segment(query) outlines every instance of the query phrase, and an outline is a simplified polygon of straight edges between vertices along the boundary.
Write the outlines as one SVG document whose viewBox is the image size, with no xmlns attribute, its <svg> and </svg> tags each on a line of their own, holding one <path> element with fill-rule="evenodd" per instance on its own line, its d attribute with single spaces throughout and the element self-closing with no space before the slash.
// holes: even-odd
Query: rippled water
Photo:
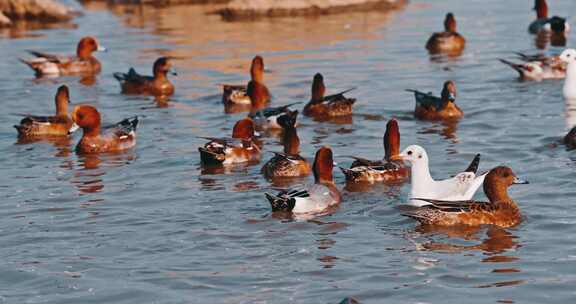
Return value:
<svg viewBox="0 0 576 304">
<path fill-rule="evenodd" d="M 573 303 L 576 298 L 576 217 L 573 211 L 576 155 L 557 143 L 575 118 L 569 115 L 561 93 L 562 81 L 517 82 L 515 72 L 496 61 L 516 51 L 535 52 L 534 40 L 525 30 L 533 17 L 531 0 L 441 1 L 413 1 L 405 9 L 391 14 L 373 13 L 268 20 L 244 23 L 224 23 L 216 16 L 203 14 L 215 8 L 203 6 L 159 8 L 88 5 L 74 24 L 47 29 L 23 29 L 1 32 L 0 88 L 4 110 L 0 112 L 0 195 L 2 202 L 0 229 L 0 303 L 336 303 L 350 295 L 365 303 L 464 303 L 525 303 Z M 483 155 L 481 170 L 506 163 L 532 184 L 510 190 L 525 215 L 524 223 L 512 229 L 426 230 L 400 215 L 396 207 L 406 199 L 408 185 L 375 187 L 366 192 L 345 189 L 343 202 L 336 214 L 311 221 L 288 221 L 271 217 L 263 193 L 272 186 L 259 175 L 260 166 L 234 168 L 221 175 L 201 171 L 197 147 L 205 142 L 197 136 L 225 136 L 242 114 L 224 114 L 218 83 L 246 83 L 248 66 L 254 54 L 263 54 L 268 72 L 265 77 L 278 105 L 308 99 L 312 74 L 323 72 L 329 92 L 358 86 L 352 95 L 358 99 L 352 124 L 317 123 L 302 117 L 300 131 L 303 155 L 311 158 L 319 145 L 331 145 L 341 166 L 347 166 L 352 161 L 344 156 L 382 157 L 381 137 L 388 118 L 398 117 L 404 146 L 415 143 L 425 146 L 431 155 L 432 175 L 443 178 L 465 167 L 476 152 Z M 90 102 L 99 108 L 106 123 L 137 114 L 142 118 L 136 150 L 113 156 L 79 157 L 72 150 L 80 134 L 71 140 L 17 144 L 13 125 L 20 119 L 14 113 L 52 113 L 54 92 L 61 82 L 70 85 L 73 103 Z M 91 84 L 73 77 L 37 81 L 17 59 L 28 49 L 67 53 L 74 50 L 77 39 L 91 33 L 112 51 L 97 55 L 103 63 L 103 73 Z M 111 74 L 133 66 L 146 73 L 159 55 L 177 56 L 176 95 L 167 103 L 156 103 L 153 98 L 122 96 Z M 458 103 L 467 115 L 458 125 L 444 125 L 413 120 L 413 95 L 403 90 L 409 88 L 438 92 L 445 79 L 455 80 L 459 91 Z M 431 61 L 423 46 L 430 32 L 440 29 L 445 11 L 454 11 L 469 45 L 460 59 L 439 62 Z M 576 11 L 576 2 L 565 0 L 551 3 L 551 12 L 565 15 Z M 264 138 L 267 151 L 280 150 L 277 137 Z M 344 188 L 344 177 L 337 171 L 336 183 Z M 568 45 L 576 38 L 571 32 Z"/>
</svg>

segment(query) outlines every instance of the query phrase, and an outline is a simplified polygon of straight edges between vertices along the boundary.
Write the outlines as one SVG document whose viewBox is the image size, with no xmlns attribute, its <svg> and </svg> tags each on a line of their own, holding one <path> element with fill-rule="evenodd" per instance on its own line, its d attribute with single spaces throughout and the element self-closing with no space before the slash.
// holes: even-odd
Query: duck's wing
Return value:
<svg viewBox="0 0 576 304">
<path fill-rule="evenodd" d="M 289 108 L 290 107 L 297 104 L 299 104 L 302 102 L 294 102 L 296 103 L 291 103 L 283 106 L 275 107 L 269 107 L 250 113 L 249 116 L 251 118 L 265 117 L 266 118 L 280 115 L 286 112 Z"/>
<path fill-rule="evenodd" d="M 435 200 L 423 198 L 412 198 L 415 199 L 427 202 L 428 204 L 417 208 L 413 208 L 403 211 L 402 215 L 413 218 L 424 223 L 430 223 L 436 218 L 444 216 L 447 214 L 468 213 L 477 212 L 492 212 L 497 208 L 497 205 L 487 202 L 468 200 L 455 201 Z"/>
<path fill-rule="evenodd" d="M 272 153 L 274 153 L 276 157 L 279 157 L 288 161 L 293 162 L 295 163 L 300 161 L 305 160 L 303 157 L 297 154 L 296 155 L 288 154 L 281 152 L 276 152 L 272 151 Z"/>
<path fill-rule="evenodd" d="M 410 89 L 406 89 L 406 91 L 414 93 L 416 102 L 416 106 L 427 108 L 441 109 L 443 108 L 445 104 L 441 99 L 440 97 L 434 96 L 431 92 L 427 93 L 422 92 L 417 90 Z"/>
<path fill-rule="evenodd" d="M 129 73 L 125 73 L 117 72 L 113 74 L 114 78 L 121 82 L 129 82 L 135 84 L 142 84 L 146 82 L 154 80 L 152 76 L 147 76 L 138 74 L 135 70 L 134 68 L 130 68 L 128 72 Z"/>
<path fill-rule="evenodd" d="M 330 101 L 339 100 L 345 99 L 347 100 L 349 99 L 345 97 L 344 94 L 354 90 L 357 89 L 354 87 L 349 89 L 348 89 L 338 93 L 330 95 L 324 97 L 323 101 L 332 102 Z"/>
<path fill-rule="evenodd" d="M 131 118 L 127 118 L 113 125 L 104 128 L 104 132 L 108 135 L 112 135 L 120 139 L 125 139 L 130 137 L 134 137 L 137 127 L 139 121 L 137 116 Z"/>
<path fill-rule="evenodd" d="M 354 159 L 354 161 L 351 166 L 351 168 L 362 166 L 366 166 L 368 167 L 373 166 L 377 166 L 382 164 L 382 161 L 374 161 L 359 157 L 353 156 L 347 156 L 349 157 L 353 159 Z"/>
<path fill-rule="evenodd" d="M 42 59 L 46 61 L 57 63 L 62 63 L 66 62 L 71 61 L 72 58 L 68 56 L 55 55 L 53 54 L 46 53 L 30 50 L 26 51 L 39 59 Z"/>
</svg>

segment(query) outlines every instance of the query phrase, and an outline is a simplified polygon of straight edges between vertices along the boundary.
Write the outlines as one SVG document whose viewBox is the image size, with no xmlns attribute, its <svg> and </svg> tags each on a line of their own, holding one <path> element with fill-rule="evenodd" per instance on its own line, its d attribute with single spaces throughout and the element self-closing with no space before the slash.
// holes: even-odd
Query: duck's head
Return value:
<svg viewBox="0 0 576 304">
<path fill-rule="evenodd" d="M 556 34 L 564 34 L 564 33 L 569 31 L 569 26 L 567 23 L 565 18 L 557 17 L 559 16 L 555 16 L 547 20 L 551 31 Z"/>
<path fill-rule="evenodd" d="M 333 170 L 334 164 L 332 151 L 329 147 L 323 146 L 316 153 L 314 162 L 313 166 L 313 170 L 316 183 L 333 183 Z"/>
<path fill-rule="evenodd" d="M 576 62 L 576 50 L 574 49 L 565 49 L 560 55 L 559 57 L 561 61 L 570 64 Z"/>
<path fill-rule="evenodd" d="M 399 130 L 398 123 L 396 119 L 392 118 L 386 125 L 386 129 L 383 140 L 384 144 L 385 154 L 385 159 L 389 161 L 393 158 L 398 156 L 400 151 L 399 152 L 400 144 L 400 135 Z"/>
<path fill-rule="evenodd" d="M 311 100 L 319 102 L 323 101 L 324 96 L 325 92 L 325 87 L 323 77 L 324 76 L 320 73 L 316 73 L 314 76 L 312 85 L 311 94 Z"/>
<path fill-rule="evenodd" d="M 416 145 L 411 145 L 406 148 L 398 155 L 391 159 L 402 160 L 409 162 L 413 165 L 420 163 L 427 163 L 428 161 L 428 157 L 426 152 L 424 148 L 420 146 Z"/>
<path fill-rule="evenodd" d="M 97 41 L 94 37 L 89 36 L 81 39 L 78 44 L 77 49 L 77 56 L 81 58 L 85 58 L 90 57 L 93 52 L 100 51 L 106 51 L 106 48 L 102 47 Z"/>
<path fill-rule="evenodd" d="M 250 71 L 251 75 L 251 79 L 258 82 L 263 83 L 264 64 L 263 59 L 260 55 L 258 55 L 253 58 L 251 65 Z"/>
<path fill-rule="evenodd" d="M 444 27 L 446 32 L 456 32 L 457 24 L 454 16 L 452 12 L 446 14 L 444 22 Z"/>
<path fill-rule="evenodd" d="M 172 75 L 177 75 L 176 71 L 174 70 L 172 65 L 171 58 L 169 57 L 159 57 L 154 63 L 153 68 L 153 72 L 154 76 L 161 75 L 165 76 L 169 73 Z"/>
<path fill-rule="evenodd" d="M 456 100 L 456 95 L 457 97 L 456 90 L 456 86 L 454 82 L 450 80 L 444 83 L 443 88 L 441 94 L 441 98 L 444 103 L 452 102 L 453 104 Z"/>
<path fill-rule="evenodd" d="M 547 18 L 548 16 L 548 7 L 546 1 L 547 0 L 535 0 L 535 4 L 533 9 L 537 12 L 537 18 L 540 19 Z"/>
<path fill-rule="evenodd" d="M 508 200 L 507 188 L 515 184 L 527 184 L 530 182 L 519 179 L 512 170 L 512 169 L 506 166 L 499 166 L 490 170 L 485 179 L 483 184 L 483 188 L 485 193 L 490 200 L 490 202 L 496 202 L 500 200 Z"/>
<path fill-rule="evenodd" d="M 79 105 L 74 108 L 72 115 L 72 119 L 78 126 L 84 130 L 85 134 L 99 133 L 100 126 L 101 124 L 101 120 L 100 115 L 96 108 L 90 105 Z"/>
<path fill-rule="evenodd" d="M 297 119 L 298 113 L 297 109 L 294 111 L 289 111 L 283 114 L 277 118 L 277 121 L 280 126 L 284 129 L 291 129 L 295 127 Z"/>
<path fill-rule="evenodd" d="M 245 119 L 240 120 L 234 125 L 232 137 L 234 138 L 241 139 L 250 139 L 254 137 L 255 131 L 255 125 L 252 119 L 248 118 L 243 118 Z"/>
</svg>

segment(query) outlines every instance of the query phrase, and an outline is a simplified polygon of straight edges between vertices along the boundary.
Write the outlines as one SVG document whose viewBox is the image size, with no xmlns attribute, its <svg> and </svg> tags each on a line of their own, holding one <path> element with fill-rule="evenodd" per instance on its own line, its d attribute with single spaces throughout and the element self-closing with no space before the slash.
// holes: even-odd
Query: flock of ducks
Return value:
<svg viewBox="0 0 576 304">
<path fill-rule="evenodd" d="M 299 111 L 289 109 L 296 104 L 270 108 L 271 94 L 264 81 L 264 59 L 255 55 L 250 66 L 250 81 L 245 85 L 223 85 L 222 102 L 227 113 L 248 112 L 248 116 L 235 124 L 230 137 L 205 137 L 207 143 L 197 149 L 203 166 L 225 166 L 241 163 L 259 163 L 262 157 L 262 144 L 257 135 L 258 129 L 277 129 L 282 131 L 283 152 L 278 152 L 262 166 L 261 173 L 268 179 L 314 176 L 314 183 L 303 187 L 283 190 L 275 194 L 265 193 L 273 212 L 287 212 L 297 216 L 319 216 L 328 213 L 341 203 L 342 196 L 333 179 L 334 162 L 332 149 L 324 146 L 317 150 L 313 163 L 300 155 L 300 142 L 297 132 Z M 371 160 L 356 155 L 350 168 L 340 168 L 348 183 L 401 183 L 411 179 L 411 188 L 408 203 L 411 207 L 402 213 L 424 224 L 441 225 L 474 225 L 489 224 L 507 227 L 517 225 L 522 219 L 518 206 L 507 193 L 509 185 L 527 183 L 519 180 L 510 167 L 500 166 L 483 173 L 477 173 L 480 155 L 476 155 L 469 166 L 449 179 L 435 180 L 430 173 L 428 155 L 423 147 L 411 144 L 400 153 L 400 133 L 397 121 L 392 118 L 387 123 L 383 139 L 383 159 Z M 19 137 L 68 136 L 79 127 L 84 132 L 76 147 L 77 153 L 101 153 L 118 152 L 135 147 L 138 117 L 129 118 L 111 126 L 102 127 L 99 111 L 94 107 L 86 104 L 76 105 L 69 116 L 70 95 L 67 85 L 58 88 L 55 98 L 56 116 L 25 116 L 16 127 Z M 38 77 L 49 75 L 55 76 L 100 73 L 101 64 L 92 53 L 105 50 L 92 36 L 80 39 L 75 56 L 62 56 L 30 51 L 35 59 L 20 60 L 33 69 Z M 517 54 L 522 63 L 514 63 L 502 58 L 502 62 L 514 68 L 523 80 L 537 80 L 553 78 L 565 78 L 564 94 L 567 99 L 576 99 L 576 50 L 566 49 L 561 55 L 549 57 Z M 172 95 L 176 89 L 167 76 L 174 73 L 170 57 L 161 57 L 153 64 L 153 76 L 140 75 L 132 68 L 126 73 L 113 73 L 119 82 L 123 94 Z M 327 96 L 323 75 L 319 73 L 313 76 L 310 101 L 303 107 L 302 114 L 321 121 L 351 116 L 356 100 L 345 96 L 352 89 Z M 465 113 L 456 105 L 456 83 L 446 80 L 439 97 L 416 90 L 407 90 L 415 95 L 414 117 L 421 120 L 450 121 L 462 119 Z M 452 13 L 447 13 L 444 23 L 444 31 L 432 35 L 426 43 L 429 53 L 457 56 L 465 49 L 466 39 L 457 32 L 456 19 Z M 569 29 L 565 19 L 556 16 L 549 18 L 546 0 L 535 0 L 536 19 L 529 27 L 529 32 L 540 35 L 563 36 Z M 472 201 L 473 196 L 482 185 L 489 202 Z M 569 132 L 564 140 L 567 144 L 576 146 L 576 128 Z"/>
</svg>

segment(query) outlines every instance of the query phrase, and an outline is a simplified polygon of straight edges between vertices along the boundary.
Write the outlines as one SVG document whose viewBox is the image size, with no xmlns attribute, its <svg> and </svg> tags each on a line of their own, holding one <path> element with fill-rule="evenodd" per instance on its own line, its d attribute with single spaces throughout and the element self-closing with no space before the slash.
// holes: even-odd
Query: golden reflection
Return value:
<svg viewBox="0 0 576 304">
<path fill-rule="evenodd" d="M 38 34 L 36 30 L 53 29 L 77 29 L 79 25 L 69 22 L 48 22 L 28 20 L 14 20 L 12 25 L 8 27 L 4 28 L 0 28 L 0 36 L 4 36 L 13 39 L 32 37 L 38 37 L 43 35 Z"/>
<path fill-rule="evenodd" d="M 71 144 L 71 138 L 66 136 L 65 137 L 61 136 L 36 136 L 32 137 L 18 137 L 16 144 L 21 145 L 31 144 L 36 143 L 40 143 L 44 142 L 52 145 L 56 148 L 56 152 L 54 156 L 59 157 L 66 157 L 70 155 L 72 151 Z"/>
<path fill-rule="evenodd" d="M 134 160 L 137 156 L 132 152 L 125 152 L 127 153 L 109 154 L 92 154 L 78 155 L 77 167 L 73 176 L 71 182 L 78 190 L 82 194 L 96 193 L 102 191 L 105 185 L 103 179 L 108 168 L 120 167 Z"/>
<path fill-rule="evenodd" d="M 565 33 L 551 33 L 547 31 L 540 31 L 535 37 L 534 43 L 537 48 L 543 50 L 550 44 L 551 46 L 558 47 L 565 47 L 567 43 L 567 38 Z"/>
</svg>

